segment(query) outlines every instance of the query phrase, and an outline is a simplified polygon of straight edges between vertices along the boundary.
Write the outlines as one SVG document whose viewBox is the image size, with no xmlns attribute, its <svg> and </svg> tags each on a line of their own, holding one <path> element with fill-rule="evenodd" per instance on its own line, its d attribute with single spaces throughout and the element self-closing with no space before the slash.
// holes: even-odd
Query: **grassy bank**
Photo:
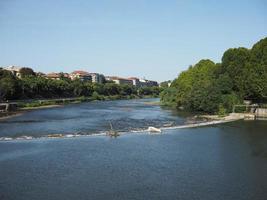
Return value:
<svg viewBox="0 0 267 200">
<path fill-rule="evenodd" d="M 95 101 L 99 101 L 118 100 L 134 99 L 147 98 L 154 98 L 158 96 L 146 95 L 141 96 L 135 95 L 128 95 L 124 96 L 118 95 L 109 96 L 97 95 L 98 96 L 84 97 L 85 96 L 74 98 L 59 99 L 43 100 L 33 100 L 29 102 L 27 101 L 23 102 L 23 101 L 18 103 L 18 108 L 21 110 L 28 110 L 33 109 L 44 108 L 55 107 L 68 104 L 72 104 L 86 102 Z"/>
</svg>

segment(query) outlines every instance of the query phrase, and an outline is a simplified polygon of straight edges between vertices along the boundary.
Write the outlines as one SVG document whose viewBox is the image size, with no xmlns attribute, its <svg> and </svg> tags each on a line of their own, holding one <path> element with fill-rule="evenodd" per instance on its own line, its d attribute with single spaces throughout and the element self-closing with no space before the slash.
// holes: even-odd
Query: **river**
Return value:
<svg viewBox="0 0 267 200">
<path fill-rule="evenodd" d="M 138 99 L 136 100 L 99 101 L 76 104 L 70 104 L 63 107 L 58 107 L 46 109 L 41 109 L 27 112 L 22 115 L 17 116 L 4 120 L 0 120 L 0 137 L 8 137 L 15 138 L 23 136 L 30 136 L 35 138 L 58 134 L 66 135 L 71 134 L 80 134 L 85 135 L 100 134 L 110 130 L 110 122 L 114 129 L 120 132 L 135 131 L 146 129 L 150 126 L 160 127 L 180 125 L 184 124 L 186 119 L 180 116 L 175 112 L 168 109 L 164 109 L 157 105 L 150 104 L 150 103 L 159 101 L 159 99 Z"/>
<path fill-rule="evenodd" d="M 154 105 L 146 104 L 158 99 L 147 99 L 143 100 L 128 100 L 84 103 L 56 108 L 37 110 L 27 112 L 22 115 L 0 121 L 0 137 L 16 138 L 22 136 L 31 136 L 37 139 L 27 140 L 16 139 L 9 141 L 0 141 L 0 200 L 26 200 L 37 199 L 41 200 L 96 199 L 191 199 L 202 199 L 206 200 L 223 199 L 231 200 L 244 199 L 266 200 L 267 194 L 267 121 L 239 121 L 196 128 L 165 130 L 159 135 L 150 135 L 146 133 L 133 131 L 146 129 L 149 125 L 159 127 L 181 125 L 187 121 L 187 115 L 179 113 Z M 99 134 L 108 130 L 110 120 L 116 130 L 129 133 L 116 138 L 112 138 Z M 57 138 L 51 139 L 44 137 L 51 134 L 73 134 L 77 132 L 83 132 L 86 136 L 70 138 Z"/>
</svg>

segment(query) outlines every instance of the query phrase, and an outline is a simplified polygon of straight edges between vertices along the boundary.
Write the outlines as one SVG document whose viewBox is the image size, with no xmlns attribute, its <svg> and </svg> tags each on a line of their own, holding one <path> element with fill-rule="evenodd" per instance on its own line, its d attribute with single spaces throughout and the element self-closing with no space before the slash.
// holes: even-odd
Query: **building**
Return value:
<svg viewBox="0 0 267 200">
<path fill-rule="evenodd" d="M 59 73 L 49 73 L 44 76 L 49 79 L 59 80 L 60 78 L 60 77 Z"/>
<path fill-rule="evenodd" d="M 5 67 L 2 69 L 9 71 L 15 76 L 19 78 L 21 78 L 21 76 L 20 69 L 23 67 L 13 66 L 7 66 L 9 67 Z"/>
<path fill-rule="evenodd" d="M 115 83 L 120 85 L 123 84 L 133 85 L 133 81 L 129 79 L 119 77 L 115 76 L 106 76 L 106 78 L 105 76 L 106 80 L 112 81 L 115 82 Z"/>
<path fill-rule="evenodd" d="M 78 70 L 73 72 L 70 74 L 70 75 L 71 80 L 80 79 L 78 80 L 85 81 L 92 81 L 92 77 L 89 73 L 85 71 Z"/>
<path fill-rule="evenodd" d="M 46 74 L 45 77 L 50 79 L 59 80 L 62 78 L 69 78 L 69 74 L 67 73 L 48 73 L 50 74 Z"/>
<path fill-rule="evenodd" d="M 140 87 L 141 87 L 148 86 L 146 87 L 158 86 L 158 82 L 150 80 L 144 79 L 140 79 Z"/>
<path fill-rule="evenodd" d="M 37 72 L 36 75 L 36 76 L 41 77 L 46 77 L 46 74 L 41 72 Z"/>
<path fill-rule="evenodd" d="M 101 74 L 97 73 L 88 73 L 90 74 L 92 78 L 92 82 L 95 83 L 104 83 L 105 79 L 105 76 Z"/>
<path fill-rule="evenodd" d="M 137 77 L 123 78 L 115 76 L 105 76 L 106 80 L 113 81 L 117 84 L 125 84 L 132 85 L 138 87 L 143 87 L 148 86 L 146 87 L 158 86 L 158 83 L 155 81 L 143 79 L 135 78 Z"/>
<path fill-rule="evenodd" d="M 33 71 L 34 70 L 28 67 L 27 67 L 11 66 L 13 65 L 5 67 L 2 69 L 9 71 L 15 76 L 19 78 L 22 78 L 23 75 L 35 75 L 35 72 Z"/>
<path fill-rule="evenodd" d="M 133 85 L 137 87 L 140 87 L 140 82 L 139 78 L 134 77 L 131 77 L 127 79 L 130 80 L 131 80 Z"/>
</svg>

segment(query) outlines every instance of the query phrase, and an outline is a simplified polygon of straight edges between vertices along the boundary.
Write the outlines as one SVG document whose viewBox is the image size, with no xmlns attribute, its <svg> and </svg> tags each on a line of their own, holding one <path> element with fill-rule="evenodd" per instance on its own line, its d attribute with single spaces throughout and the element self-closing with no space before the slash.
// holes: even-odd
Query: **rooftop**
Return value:
<svg viewBox="0 0 267 200">
<path fill-rule="evenodd" d="M 3 69 L 11 71 L 15 71 L 19 72 L 22 67 L 16 66 L 6 66 L 8 67 L 4 67 Z"/>
<path fill-rule="evenodd" d="M 61 74 L 62 73 L 53 73 L 55 72 L 46 74 L 46 77 L 51 78 L 60 78 Z M 69 74 L 67 73 L 63 73 L 63 74 L 65 78 L 69 77 Z"/>
<path fill-rule="evenodd" d="M 127 79 L 132 80 L 139 80 L 139 78 L 135 77 L 130 77 Z"/>
<path fill-rule="evenodd" d="M 84 75 L 88 75 L 89 73 L 85 71 L 79 70 L 75 70 L 77 71 L 74 71 L 70 74 L 77 74 Z"/>
</svg>

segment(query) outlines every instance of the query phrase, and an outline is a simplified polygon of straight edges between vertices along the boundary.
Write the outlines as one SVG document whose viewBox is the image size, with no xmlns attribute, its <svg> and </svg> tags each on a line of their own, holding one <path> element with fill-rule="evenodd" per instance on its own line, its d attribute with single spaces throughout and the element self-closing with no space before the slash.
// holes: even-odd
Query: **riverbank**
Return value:
<svg viewBox="0 0 267 200">
<path fill-rule="evenodd" d="M 161 105 L 160 101 L 153 101 L 151 102 L 144 102 L 145 105 L 156 105 L 160 106 Z"/>
<path fill-rule="evenodd" d="M 198 117 L 203 118 L 209 120 L 223 120 L 221 121 L 226 120 L 224 121 L 233 120 L 237 120 L 244 119 L 247 114 L 248 116 L 248 113 L 231 113 L 225 116 L 213 115 L 201 115 Z"/>
<path fill-rule="evenodd" d="M 16 112 L 12 112 L 4 113 L 0 113 L 0 121 L 3 120 L 5 120 L 13 117 L 18 116 L 23 114 L 23 112 L 18 111 Z"/>
<path fill-rule="evenodd" d="M 35 107 L 23 107 L 19 109 L 22 111 L 32 110 L 41 109 L 52 108 L 57 107 L 61 107 L 65 105 L 56 104 L 54 105 L 42 105 Z"/>
</svg>

